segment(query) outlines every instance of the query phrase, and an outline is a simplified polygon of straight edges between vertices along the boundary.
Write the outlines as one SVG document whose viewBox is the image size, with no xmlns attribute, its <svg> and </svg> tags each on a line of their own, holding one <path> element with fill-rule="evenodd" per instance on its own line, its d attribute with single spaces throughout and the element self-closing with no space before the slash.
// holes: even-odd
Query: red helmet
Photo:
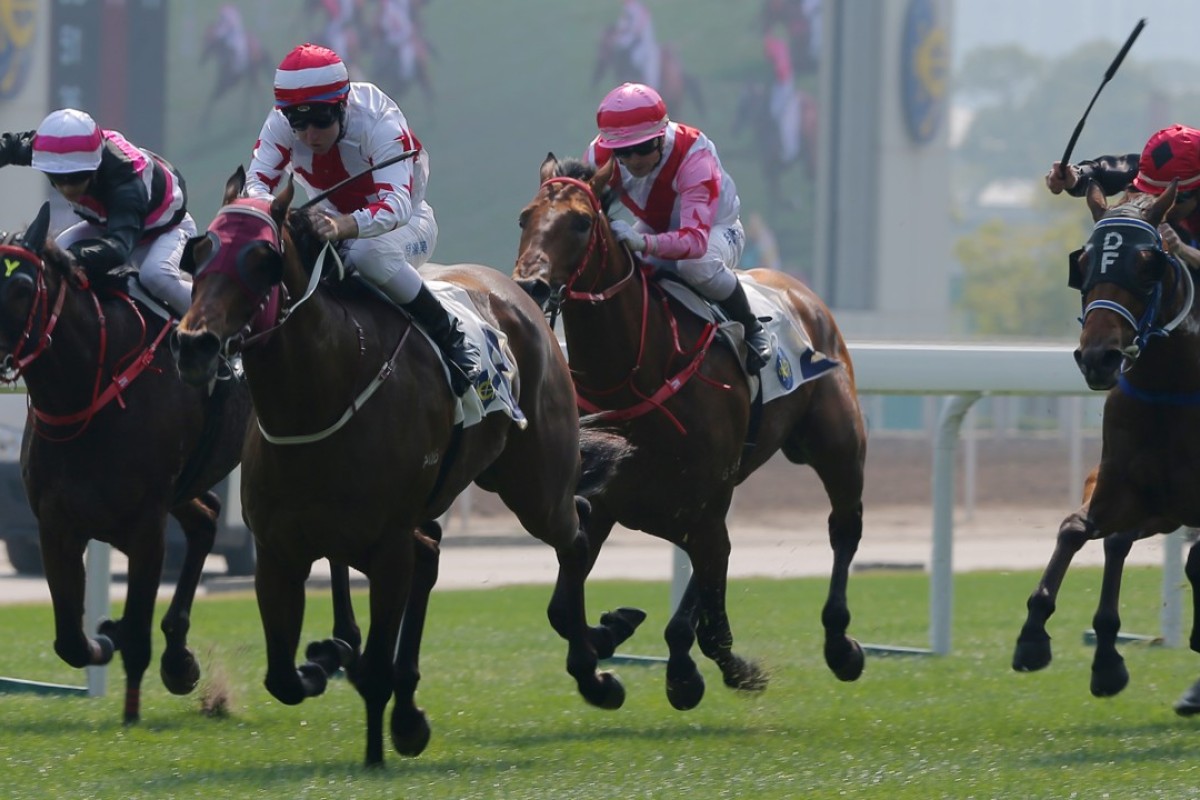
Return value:
<svg viewBox="0 0 1200 800">
<path fill-rule="evenodd" d="M 278 109 L 295 105 L 321 103 L 333 104 L 343 101 L 349 93 L 349 78 L 347 69 L 341 59 L 334 51 L 322 46 L 307 43 L 294 48 L 283 60 L 276 71 L 274 83 L 275 104 Z"/>
<path fill-rule="evenodd" d="M 1179 191 L 1189 191 L 1200 187 L 1200 130 L 1177 124 L 1156 132 L 1146 143 L 1139 161 L 1139 171 L 1132 185 L 1142 192 L 1158 195 L 1163 192 L 1173 179 L 1177 179 Z"/>
<path fill-rule="evenodd" d="M 63 174 L 95 170 L 101 163 L 103 144 L 102 131 L 90 115 L 82 111 L 68 108 L 55 111 L 48 115 L 38 127 L 32 140 L 32 157 L 31 164 L 35 169 L 48 174 Z"/>
<path fill-rule="evenodd" d="M 660 95 L 651 87 L 637 83 L 625 83 L 610 91 L 602 101 L 597 111 L 597 123 L 599 130 L 599 144 L 610 149 L 615 149 L 633 146 L 663 135 L 669 122 L 666 106 Z"/>
</svg>

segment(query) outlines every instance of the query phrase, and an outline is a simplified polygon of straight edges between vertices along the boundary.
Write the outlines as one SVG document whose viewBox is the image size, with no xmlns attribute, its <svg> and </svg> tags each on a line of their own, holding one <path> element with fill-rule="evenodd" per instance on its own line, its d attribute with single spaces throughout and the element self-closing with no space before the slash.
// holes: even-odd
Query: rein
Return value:
<svg viewBox="0 0 1200 800">
<path fill-rule="evenodd" d="M 641 286 L 641 315 L 637 350 L 634 365 L 622 381 L 606 389 L 587 388 L 574 379 L 577 405 L 583 411 L 605 420 L 622 421 L 636 418 L 655 410 L 663 413 L 682 435 L 688 432 L 675 415 L 665 408 L 664 403 L 675 395 L 697 374 L 715 340 L 718 328 L 715 323 L 707 322 L 692 347 L 685 349 L 680 342 L 678 322 L 664 293 L 659 292 L 665 317 L 672 332 L 674 355 L 691 357 L 684 367 L 666 379 L 658 389 L 648 395 L 634 386 L 634 379 L 642 369 L 646 350 L 650 302 L 651 266 L 644 263 L 639 266 L 628 247 L 623 248 L 630 265 L 629 272 L 602 292 L 582 292 L 571 289 L 591 264 L 594 253 L 603 263 L 610 255 L 606 237 L 600 236 L 600 226 L 594 223 L 583 258 L 559 291 L 554 310 L 565 300 L 584 301 L 595 304 L 609 300 L 637 278 Z M 584 397 L 585 393 L 594 397 L 608 396 L 626 388 L 641 401 L 622 408 L 607 408 Z M 599 220 L 604 216 L 601 204 L 589 184 L 574 178 L 559 176 L 546 180 L 543 185 L 558 183 L 570 185 L 583 190 Z M 733 388 L 700 375 L 705 382 L 726 390 Z"/>
</svg>

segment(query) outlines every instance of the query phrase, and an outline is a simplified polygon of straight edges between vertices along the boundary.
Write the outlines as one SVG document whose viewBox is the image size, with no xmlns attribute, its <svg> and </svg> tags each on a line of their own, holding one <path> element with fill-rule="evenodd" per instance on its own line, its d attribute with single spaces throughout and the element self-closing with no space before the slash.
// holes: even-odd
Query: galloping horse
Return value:
<svg viewBox="0 0 1200 800">
<path fill-rule="evenodd" d="M 217 72 L 213 87 L 205 103 L 200 119 L 203 123 L 208 121 L 218 100 L 232 94 L 240 86 L 243 90 L 243 96 L 250 102 L 257 104 L 262 82 L 269 88 L 273 62 L 258 36 L 245 28 L 236 6 L 229 4 L 223 7 L 221 16 L 206 28 L 200 62 L 201 67 L 210 60 L 215 61 Z"/>
<path fill-rule="evenodd" d="M 728 687 L 761 690 L 768 680 L 763 668 L 735 654 L 725 600 L 730 545 L 726 519 L 734 488 L 780 449 L 791 462 L 814 467 L 833 505 L 827 524 L 834 556 L 830 589 L 822 614 L 825 662 L 841 680 L 857 680 L 864 666 L 863 649 L 845 633 L 851 620 L 845 597 L 849 568 L 861 537 L 863 475 L 866 441 L 849 354 L 829 310 L 808 288 L 786 274 L 760 269 L 748 273 L 757 283 L 781 291 L 790 323 L 808 332 L 815 349 L 839 361 L 841 366 L 771 402 L 756 408 L 737 354 L 730 348 L 707 345 L 712 327 L 667 299 L 627 249 L 614 240 L 606 214 L 612 197 L 608 187 L 614 159 L 598 170 L 576 161 L 558 162 L 551 153 L 541 166 L 541 188 L 519 216 L 522 232 L 513 276 L 534 298 L 560 309 L 581 409 L 596 410 L 637 448 L 593 502 L 588 528 L 593 560 L 616 522 L 672 542 L 688 554 L 694 570 L 680 605 L 665 630 L 668 645 L 667 696 L 676 709 L 692 708 L 703 698 L 704 682 L 689 652 L 697 636 L 703 653 L 718 664 Z"/>
<path fill-rule="evenodd" d="M 1027 601 L 1028 614 L 1014 651 L 1013 668 L 1021 672 L 1043 669 L 1053 657 L 1045 623 L 1054 612 L 1057 595 L 1071 559 L 1088 540 L 1104 538 L 1105 565 L 1099 604 L 1093 620 L 1096 641 L 1090 689 L 1095 696 L 1117 695 L 1128 684 L 1129 674 L 1115 645 L 1120 626 L 1119 595 L 1124 560 L 1136 539 L 1200 524 L 1200 355 L 1200 317 L 1194 304 L 1194 285 L 1190 271 L 1164 252 L 1157 228 L 1177 198 L 1174 183 L 1159 196 L 1130 192 L 1110 210 L 1098 186 L 1086 198 L 1096 223 L 1087 246 L 1072 264 L 1071 287 L 1082 290 L 1083 326 L 1075 358 L 1089 388 L 1108 391 L 1103 417 L 1103 445 L 1099 469 L 1089 480 L 1083 505 L 1062 522 L 1053 554 L 1038 585 Z M 1200 619 L 1200 547 L 1191 546 L 1185 570 L 1193 589 L 1194 612 Z M 1175 710 L 1184 715 L 1200 713 L 1200 681 L 1177 702 Z M 1200 628 L 1193 619 L 1190 647 L 1200 653 Z"/>
<path fill-rule="evenodd" d="M 291 183 L 274 198 L 239 198 L 246 177 L 240 168 L 228 181 L 223 205 L 205 238 L 196 239 L 184 259 L 197 267 L 192 307 L 180 324 L 175 348 L 183 377 L 203 384 L 211 377 L 219 351 L 239 343 L 261 306 L 292 297 L 282 323 L 244 338 L 244 364 L 259 422 L 248 434 L 242 469 L 243 506 L 258 544 L 256 590 L 267 642 L 267 689 L 282 702 L 292 705 L 324 691 L 327 676 L 343 665 L 365 702 L 367 722 L 366 764 L 381 765 L 383 712 L 392 694 L 391 738 L 398 753 L 417 756 L 431 738 L 424 712 L 412 703 L 419 678 L 417 650 L 436 557 L 419 559 L 414 577 L 414 527 L 443 513 L 469 482 L 498 493 L 527 530 L 556 549 L 560 571 L 548 612 L 552 626 L 569 642 L 567 668 L 587 701 L 602 708 L 619 708 L 625 691 L 614 675 L 597 671 L 597 660 L 632 632 L 640 618 L 620 612 L 605 617 L 600 628 L 588 628 L 583 589 L 590 556 L 579 514 L 588 504 L 574 495 L 582 475 L 604 476 L 581 464 L 581 441 L 569 371 L 561 351 L 537 306 L 506 276 L 485 266 L 463 265 L 424 270 L 423 275 L 460 286 L 501 336 L 491 344 L 499 352 L 509 352 L 520 373 L 512 390 L 525 416 L 524 425 L 505 413 L 489 413 L 473 426 L 455 425 L 456 407 L 438 350 L 404 316 L 356 280 L 319 288 L 321 247 L 303 210 L 288 212 L 293 195 Z M 363 572 L 370 580 L 371 625 L 362 655 L 336 642 L 310 646 L 306 663 L 294 666 L 304 609 L 304 582 L 313 561 L 322 557 Z M 478 385 L 480 396 L 491 396 L 495 382 Z"/>
<path fill-rule="evenodd" d="M 112 278 L 97 278 L 94 285 L 73 270 L 70 257 L 47 238 L 50 205 L 46 204 L 22 237 L 6 237 L 0 247 L 0 377 L 9 382 L 23 377 L 31 405 L 20 456 L 29 504 L 37 519 L 43 562 L 55 612 L 55 652 L 73 667 L 105 664 L 120 650 L 126 674 L 124 721 L 139 720 L 141 682 L 151 657 L 150 628 L 163 565 L 167 513 L 179 520 L 186 538 L 186 554 L 172 601 L 161 625 L 167 642 L 160 665 L 163 682 L 174 694 L 186 694 L 196 686 L 201 671 L 187 644 L 191 607 L 205 560 L 213 546 L 220 503 L 209 489 L 237 465 L 251 409 L 244 381 L 218 380 L 213 393 L 182 383 L 168 352 L 160 346 L 170 324 L 134 302 Z M 85 584 L 83 553 L 89 539 L 107 542 L 128 556 L 129 576 L 124 617 L 103 623 L 98 634 L 90 637 L 82 630 Z"/>
</svg>

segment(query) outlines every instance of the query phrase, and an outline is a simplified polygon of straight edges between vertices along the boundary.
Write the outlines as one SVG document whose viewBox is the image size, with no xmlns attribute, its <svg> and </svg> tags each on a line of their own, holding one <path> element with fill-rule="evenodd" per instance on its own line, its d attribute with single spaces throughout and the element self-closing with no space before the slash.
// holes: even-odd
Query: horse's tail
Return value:
<svg viewBox="0 0 1200 800">
<path fill-rule="evenodd" d="M 580 449 L 582 461 L 582 468 L 580 478 L 576 488 L 576 494 L 585 498 L 595 496 L 603 491 L 625 461 L 633 455 L 635 448 L 625 437 L 609 428 L 604 427 L 599 415 L 590 415 L 580 420 Z"/>
</svg>

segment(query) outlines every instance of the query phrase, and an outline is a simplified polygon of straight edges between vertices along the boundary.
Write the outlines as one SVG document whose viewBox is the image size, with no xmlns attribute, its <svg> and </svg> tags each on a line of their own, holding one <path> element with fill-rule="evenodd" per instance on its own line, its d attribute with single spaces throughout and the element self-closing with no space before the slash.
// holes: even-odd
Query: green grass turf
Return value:
<svg viewBox="0 0 1200 800">
<path fill-rule="evenodd" d="M 610 713 L 585 706 L 563 669 L 565 646 L 550 630 L 543 614 L 549 586 L 434 593 L 417 698 L 430 715 L 434 739 L 419 759 L 403 759 L 389 750 L 382 771 L 363 770 L 364 727 L 361 702 L 348 681 L 333 681 L 327 694 L 296 707 L 280 706 L 261 686 L 265 663 L 256 608 L 250 598 L 204 599 L 195 608 L 191 639 L 206 672 L 199 694 L 223 688 L 230 696 L 228 717 L 202 717 L 198 695 L 174 698 L 157 681 L 157 653 L 143 690 L 143 723 L 121 726 L 121 668 L 110 670 L 110 694 L 102 700 L 0 694 L 0 796 L 7 798 L 337 797 L 342 798 L 879 798 L 1175 798 L 1200 796 L 1200 768 L 1194 756 L 1198 721 L 1179 719 L 1170 706 L 1200 671 L 1191 651 L 1134 644 L 1122 646 L 1133 680 L 1121 696 L 1099 701 L 1088 694 L 1090 650 L 1082 641 L 1097 598 L 1099 571 L 1082 569 L 1068 576 L 1052 626 L 1056 661 L 1042 674 L 1016 674 L 1008 666 L 1034 573 L 975 573 L 956 577 L 953 653 L 946 657 L 871 655 L 858 683 L 840 684 L 823 665 L 819 618 L 825 580 L 737 580 L 730 585 L 729 601 L 738 651 L 769 666 L 773 680 L 765 693 L 742 697 L 724 687 L 713 664 L 697 656 L 709 690 L 697 710 L 675 712 L 664 698 L 662 665 L 616 666 L 629 694 L 624 708 Z M 851 578 L 852 631 L 860 641 L 922 647 L 927 643 L 928 581 L 920 574 L 865 574 Z M 53 656 L 50 608 L 39 605 L 0 608 L 6 646 L 0 653 L 0 674 L 61 682 L 82 682 Z M 646 607 L 651 617 L 623 652 L 661 656 L 667 599 L 665 584 L 601 582 L 590 586 L 591 613 L 623 603 Z M 1125 631 L 1155 633 L 1161 587 L 1158 569 L 1133 567 L 1125 577 Z M 325 596 L 310 597 L 304 640 L 328 634 L 331 614 Z"/>
</svg>

